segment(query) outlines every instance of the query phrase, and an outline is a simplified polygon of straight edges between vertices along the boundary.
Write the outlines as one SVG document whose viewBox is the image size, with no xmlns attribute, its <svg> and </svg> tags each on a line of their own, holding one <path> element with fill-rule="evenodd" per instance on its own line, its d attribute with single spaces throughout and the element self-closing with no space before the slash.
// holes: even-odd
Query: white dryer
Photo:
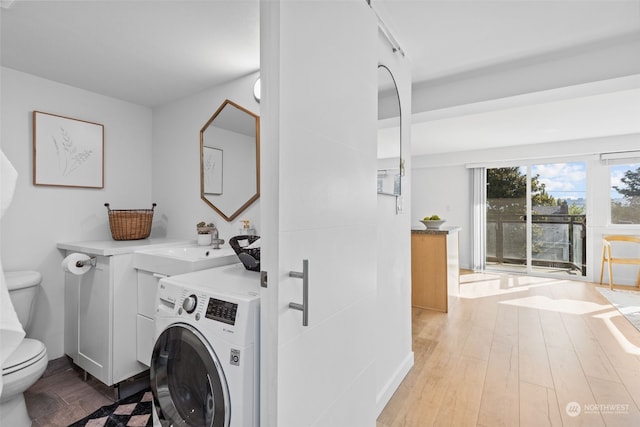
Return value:
<svg viewBox="0 0 640 427">
<path fill-rule="evenodd" d="M 150 369 L 150 378 L 154 401 L 154 426 L 233 427 L 257 427 L 259 423 L 259 325 L 260 316 L 259 274 L 245 269 L 241 263 L 161 279 L 156 297 L 155 340 Z"/>
</svg>

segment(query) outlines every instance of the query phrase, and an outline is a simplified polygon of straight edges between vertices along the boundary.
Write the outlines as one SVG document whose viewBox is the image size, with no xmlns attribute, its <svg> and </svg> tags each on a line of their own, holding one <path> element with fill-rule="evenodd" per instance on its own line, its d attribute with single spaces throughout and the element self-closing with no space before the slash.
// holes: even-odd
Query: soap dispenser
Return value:
<svg viewBox="0 0 640 427">
<path fill-rule="evenodd" d="M 242 226 L 242 227 L 239 231 L 240 236 L 241 235 L 247 235 L 251 236 L 255 235 L 255 229 L 251 228 L 250 221 L 251 220 L 241 220 Z"/>
</svg>

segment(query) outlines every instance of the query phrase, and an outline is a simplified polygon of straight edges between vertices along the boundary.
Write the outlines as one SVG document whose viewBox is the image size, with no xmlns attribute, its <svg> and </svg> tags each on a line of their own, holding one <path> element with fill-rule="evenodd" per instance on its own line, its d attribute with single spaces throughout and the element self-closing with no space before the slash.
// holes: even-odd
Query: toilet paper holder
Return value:
<svg viewBox="0 0 640 427">
<path fill-rule="evenodd" d="M 90 265 L 94 267 L 95 267 L 97 262 L 97 258 L 95 257 L 90 257 L 89 259 L 85 260 L 80 260 L 76 261 L 75 266 L 79 268 L 84 266 L 86 265 Z"/>
</svg>

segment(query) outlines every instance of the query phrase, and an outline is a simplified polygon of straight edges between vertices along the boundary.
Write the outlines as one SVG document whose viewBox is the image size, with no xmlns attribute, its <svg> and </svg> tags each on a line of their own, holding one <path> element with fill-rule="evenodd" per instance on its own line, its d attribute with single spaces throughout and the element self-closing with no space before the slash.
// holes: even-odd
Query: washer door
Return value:
<svg viewBox="0 0 640 427">
<path fill-rule="evenodd" d="M 220 362 L 215 352 L 203 335 L 196 329 L 188 324 L 176 323 L 164 330 L 155 343 L 151 360 L 150 379 L 156 413 L 162 425 L 205 427 L 228 427 L 230 420 L 230 407 L 228 387 Z"/>
</svg>

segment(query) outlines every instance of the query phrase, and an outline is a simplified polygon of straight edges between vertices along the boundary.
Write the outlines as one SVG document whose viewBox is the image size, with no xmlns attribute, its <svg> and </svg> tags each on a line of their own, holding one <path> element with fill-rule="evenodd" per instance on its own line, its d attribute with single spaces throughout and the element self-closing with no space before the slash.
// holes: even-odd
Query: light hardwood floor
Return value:
<svg viewBox="0 0 640 427">
<path fill-rule="evenodd" d="M 596 285 L 582 282 L 523 276 L 485 274 L 461 275 L 461 297 L 451 297 L 449 314 L 414 308 L 412 316 L 415 364 L 378 419 L 377 427 L 442 426 L 640 426 L 640 334 L 596 289 Z"/>
</svg>

